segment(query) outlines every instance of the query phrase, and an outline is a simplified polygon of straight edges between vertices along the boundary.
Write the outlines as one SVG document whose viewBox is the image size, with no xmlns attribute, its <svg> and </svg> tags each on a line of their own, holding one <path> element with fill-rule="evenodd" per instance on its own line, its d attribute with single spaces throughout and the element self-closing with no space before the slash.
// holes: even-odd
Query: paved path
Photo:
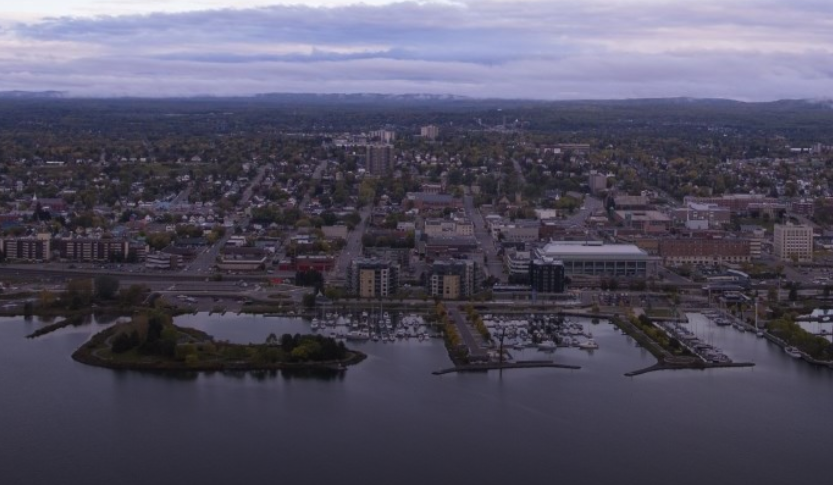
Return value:
<svg viewBox="0 0 833 485">
<path fill-rule="evenodd" d="M 469 360 L 473 362 L 481 362 L 489 360 L 487 351 L 482 347 L 481 342 L 474 333 L 475 332 L 470 325 L 468 325 L 465 318 L 461 312 L 458 304 L 447 304 L 448 314 L 457 327 L 459 334 L 469 351 Z"/>
</svg>

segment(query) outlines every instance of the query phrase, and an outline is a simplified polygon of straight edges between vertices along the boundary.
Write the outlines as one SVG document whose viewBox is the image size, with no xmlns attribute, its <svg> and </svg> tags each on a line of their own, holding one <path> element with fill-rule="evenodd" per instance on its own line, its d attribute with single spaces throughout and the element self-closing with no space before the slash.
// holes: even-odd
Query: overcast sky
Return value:
<svg viewBox="0 0 833 485">
<path fill-rule="evenodd" d="M 429 93 L 511 98 L 574 99 L 690 96 L 759 100 L 791 98 L 830 98 L 833 94 L 833 0 L 444 0 L 411 2 L 319 0 L 296 5 L 289 1 L 249 0 L 24 0 L 0 7 L 0 90 L 58 90 L 82 96 L 244 95 L 265 92 L 325 92 Z"/>
</svg>

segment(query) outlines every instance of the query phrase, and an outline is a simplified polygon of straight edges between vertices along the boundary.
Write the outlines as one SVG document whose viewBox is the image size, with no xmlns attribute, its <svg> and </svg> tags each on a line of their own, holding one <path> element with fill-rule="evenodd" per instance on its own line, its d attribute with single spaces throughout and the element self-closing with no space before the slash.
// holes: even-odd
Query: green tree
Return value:
<svg viewBox="0 0 833 485">
<path fill-rule="evenodd" d="M 67 281 L 66 289 L 63 300 L 68 308 L 71 310 L 76 310 L 89 307 L 92 302 L 93 294 L 93 287 L 91 279 L 75 279 Z"/>
<path fill-rule="evenodd" d="M 96 298 L 107 300 L 115 299 L 118 294 L 120 283 L 116 277 L 109 275 L 97 275 L 94 280 L 94 293 Z"/>
</svg>

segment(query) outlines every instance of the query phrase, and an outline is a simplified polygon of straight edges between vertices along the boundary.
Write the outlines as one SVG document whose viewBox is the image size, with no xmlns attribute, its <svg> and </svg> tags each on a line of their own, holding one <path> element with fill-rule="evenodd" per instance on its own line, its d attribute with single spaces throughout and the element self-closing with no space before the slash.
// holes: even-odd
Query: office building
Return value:
<svg viewBox="0 0 833 485">
<path fill-rule="evenodd" d="M 787 261 L 794 260 L 798 262 L 811 262 L 813 258 L 813 227 L 806 225 L 786 225 L 778 224 L 774 226 L 774 255 L 782 261 Z"/>
</svg>

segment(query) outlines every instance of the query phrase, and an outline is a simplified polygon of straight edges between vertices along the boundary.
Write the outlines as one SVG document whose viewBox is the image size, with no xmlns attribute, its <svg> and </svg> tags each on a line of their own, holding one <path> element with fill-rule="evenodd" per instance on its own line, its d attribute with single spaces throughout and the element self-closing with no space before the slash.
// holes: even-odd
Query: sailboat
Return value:
<svg viewBox="0 0 833 485">
<path fill-rule="evenodd" d="M 756 297 L 755 302 L 755 322 L 756 336 L 759 338 L 765 337 L 764 336 L 763 330 L 760 329 L 758 325 L 758 301 Z"/>
</svg>

